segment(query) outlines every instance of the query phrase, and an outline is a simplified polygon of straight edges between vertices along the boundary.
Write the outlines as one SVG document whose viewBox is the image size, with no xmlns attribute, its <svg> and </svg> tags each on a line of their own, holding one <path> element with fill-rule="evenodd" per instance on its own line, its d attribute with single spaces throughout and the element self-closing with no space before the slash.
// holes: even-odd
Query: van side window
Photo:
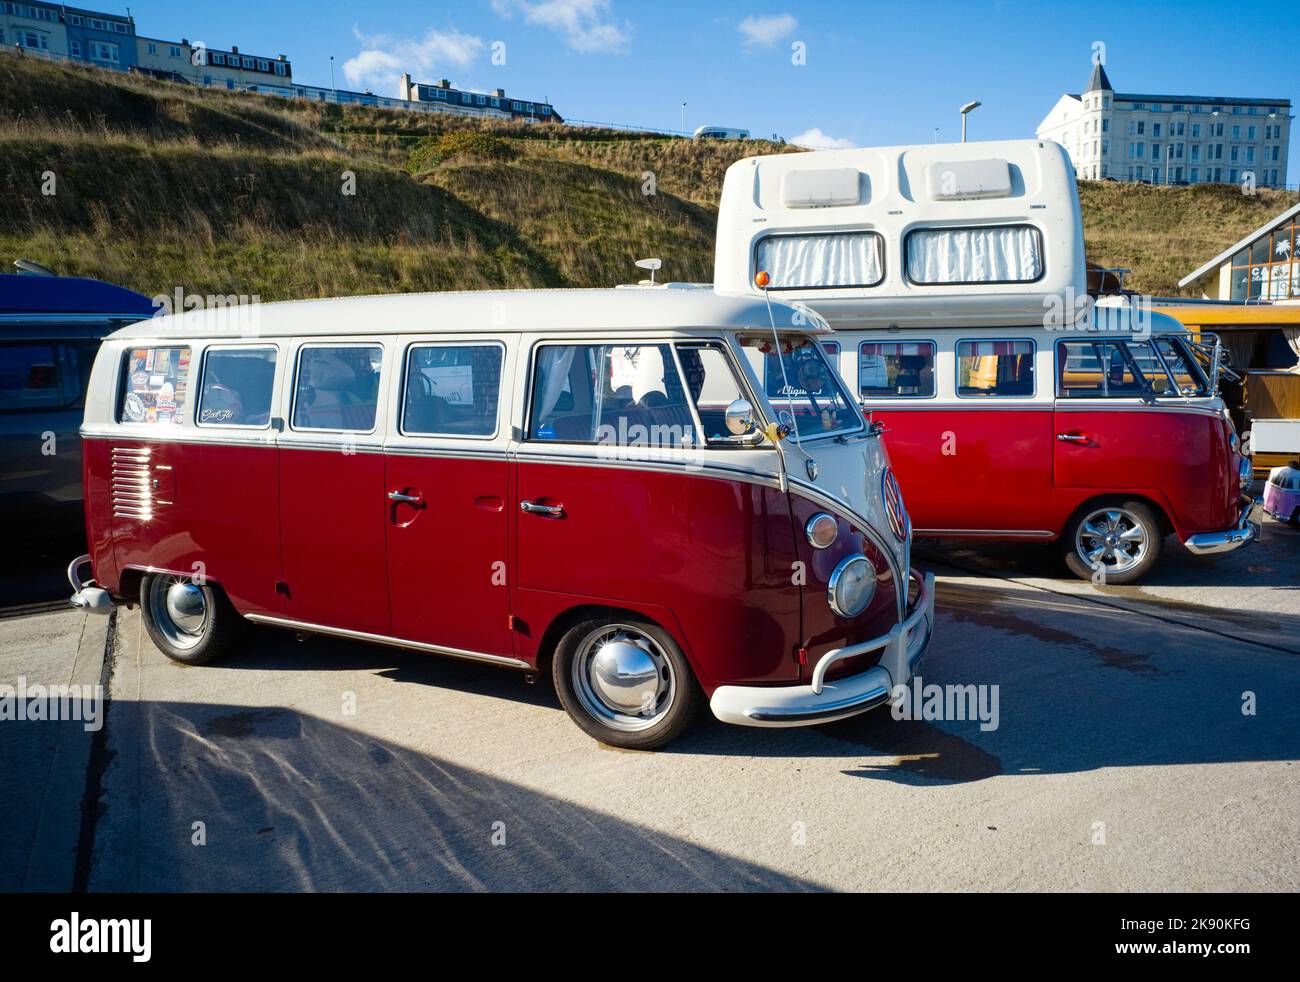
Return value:
<svg viewBox="0 0 1300 982">
<path fill-rule="evenodd" d="M 496 433 L 503 350 L 499 344 L 416 344 L 408 348 L 401 432 L 410 435 L 491 436 Z"/>
<path fill-rule="evenodd" d="M 1038 229 L 1027 225 L 964 228 L 916 229 L 908 233 L 905 244 L 907 278 L 916 285 L 940 285 L 986 283 L 1024 283 L 1037 281 L 1043 274 L 1042 239 Z"/>
<path fill-rule="evenodd" d="M 186 406 L 191 349 L 187 346 L 134 348 L 128 351 L 122 385 L 122 395 L 119 422 L 138 423 L 182 423 Z"/>
<path fill-rule="evenodd" d="M 32 342 L 0 345 L 0 411 L 64 409 L 79 406 L 83 401 L 86 380 L 99 342 L 73 341 L 69 342 Z"/>
<path fill-rule="evenodd" d="M 860 345 L 858 382 L 860 395 L 865 398 L 932 397 L 935 393 L 934 365 L 936 345 L 932 342 L 865 342 Z"/>
<path fill-rule="evenodd" d="M 957 346 L 957 396 L 962 397 L 987 397 L 992 396 L 1031 397 L 1034 393 L 1034 343 L 1029 340 L 998 340 L 994 341 L 960 341 Z"/>
<path fill-rule="evenodd" d="M 198 425 L 227 425 L 264 427 L 269 424 L 276 363 L 278 353 L 276 347 L 214 348 L 205 352 L 198 416 Z"/>
<path fill-rule="evenodd" d="M 1058 395 L 1063 398 L 1134 398 L 1144 395 L 1144 379 L 1135 373 L 1133 362 L 1124 344 L 1104 341 L 1065 341 L 1057 344 Z"/>
<path fill-rule="evenodd" d="M 681 448 L 698 442 L 685 387 L 668 344 L 582 344 L 578 345 L 545 345 L 539 348 L 535 364 L 528 436 L 530 440 Z"/>
<path fill-rule="evenodd" d="M 711 446 L 752 446 L 752 439 L 731 434 L 726 425 L 725 416 L 726 410 L 731 403 L 743 397 L 741 388 L 721 342 L 683 342 L 676 345 L 677 354 L 685 377 L 687 388 L 702 426 L 705 442 Z"/>
<path fill-rule="evenodd" d="M 341 431 L 366 432 L 374 430 L 383 355 L 383 347 L 376 345 L 305 346 L 300 350 L 292 422 L 293 428 Z"/>
</svg>

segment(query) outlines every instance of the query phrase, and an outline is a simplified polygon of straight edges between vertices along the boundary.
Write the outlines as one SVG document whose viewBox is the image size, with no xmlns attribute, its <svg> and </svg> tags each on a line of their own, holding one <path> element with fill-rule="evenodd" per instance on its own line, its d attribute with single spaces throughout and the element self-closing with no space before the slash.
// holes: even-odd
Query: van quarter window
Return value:
<svg viewBox="0 0 1300 982">
<path fill-rule="evenodd" d="M 294 429 L 313 429 L 339 431 L 368 432 L 374 429 L 383 351 L 379 345 L 345 345 L 305 346 L 300 350 L 292 422 Z"/>
<path fill-rule="evenodd" d="M 755 272 L 766 271 L 771 278 L 771 290 L 870 287 L 878 285 L 884 277 L 883 239 L 878 233 L 867 231 L 790 235 L 770 235 L 759 240 L 755 253 Z"/>
<path fill-rule="evenodd" d="M 863 397 L 874 398 L 909 397 L 913 398 L 932 397 L 935 393 L 934 367 L 935 347 L 934 342 L 913 342 L 863 343 L 859 350 L 859 390 Z"/>
<path fill-rule="evenodd" d="M 121 407 L 119 421 L 130 423 L 182 423 L 188 392 L 191 351 L 189 346 L 135 348 L 128 351 L 122 385 Z"/>
<path fill-rule="evenodd" d="M 698 444 L 693 415 L 669 344 L 587 344 L 579 345 L 542 345 L 536 354 L 528 439 L 561 442 L 663 447 L 681 447 Z"/>
<path fill-rule="evenodd" d="M 1034 393 L 1034 343 L 1030 340 L 1000 340 L 996 341 L 960 341 L 957 346 L 957 393 L 959 397 L 982 397 L 993 396 L 1032 397 Z"/>
<path fill-rule="evenodd" d="M 402 432 L 408 435 L 493 436 L 496 432 L 503 350 L 500 345 L 421 344 L 408 348 L 402 422 Z"/>
<path fill-rule="evenodd" d="M 272 346 L 251 348 L 212 348 L 205 352 L 198 417 L 198 425 L 224 425 L 264 427 L 269 424 L 278 350 Z"/>
<path fill-rule="evenodd" d="M 1031 225 L 997 227 L 918 229 L 909 233 L 906 238 L 907 276 L 912 283 L 922 285 L 993 283 L 1025 283 L 1037 281 L 1044 273 L 1041 234 Z"/>
</svg>

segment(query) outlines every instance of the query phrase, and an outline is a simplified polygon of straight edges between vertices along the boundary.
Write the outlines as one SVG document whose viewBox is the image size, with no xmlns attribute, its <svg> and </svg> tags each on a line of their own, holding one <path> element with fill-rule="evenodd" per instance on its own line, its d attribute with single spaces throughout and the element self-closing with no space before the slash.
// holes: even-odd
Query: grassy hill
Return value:
<svg viewBox="0 0 1300 982">
<path fill-rule="evenodd" d="M 152 294 L 175 290 L 259 295 L 265 300 L 366 293 L 527 286 L 605 286 L 636 279 L 635 258 L 663 256 L 666 279 L 711 280 L 717 197 L 725 170 L 736 158 L 774 150 L 767 142 L 707 143 L 615 131 L 495 122 L 288 100 L 190 87 L 15 56 L 0 52 L 0 183 L 7 191 L 0 231 L 0 263 L 26 256 L 66 274 L 101 277 Z M 1081 187 L 1090 258 L 1105 265 L 1132 267 L 1131 287 L 1170 294 L 1181 276 L 1294 201 L 1297 196 L 1265 191 L 1248 198 L 1234 188 L 1167 189 L 1108 183 Z M 355 174 L 355 195 L 343 194 L 345 173 Z M 54 174 L 56 194 L 41 193 L 46 173 Z M 654 174 L 655 194 L 644 193 L 646 171 Z"/>
</svg>

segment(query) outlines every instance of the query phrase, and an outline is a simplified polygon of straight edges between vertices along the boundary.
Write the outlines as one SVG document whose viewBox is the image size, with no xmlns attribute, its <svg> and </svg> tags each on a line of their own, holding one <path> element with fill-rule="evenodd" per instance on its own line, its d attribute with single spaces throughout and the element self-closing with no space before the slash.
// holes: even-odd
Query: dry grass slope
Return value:
<svg viewBox="0 0 1300 982">
<path fill-rule="evenodd" d="M 0 262 L 27 256 L 65 273 L 102 277 L 147 292 L 245 293 L 272 299 L 405 291 L 530 286 L 605 286 L 635 278 L 634 259 L 661 255 L 667 279 L 711 280 L 717 199 L 726 167 L 742 157 L 776 150 L 767 142 L 701 143 L 644 134 L 467 119 L 207 90 L 0 53 L 0 185 L 6 189 L 5 221 L 0 227 Z M 1089 257 L 1105 265 L 1131 267 L 1130 285 L 1147 292 L 1174 293 L 1179 278 L 1298 198 L 1270 191 L 1249 198 L 1231 187 L 1157 188 L 1111 183 L 1081 186 Z M 40 193 L 44 173 L 55 173 L 57 195 Z M 343 195 L 343 172 L 356 174 L 356 196 Z"/>
</svg>

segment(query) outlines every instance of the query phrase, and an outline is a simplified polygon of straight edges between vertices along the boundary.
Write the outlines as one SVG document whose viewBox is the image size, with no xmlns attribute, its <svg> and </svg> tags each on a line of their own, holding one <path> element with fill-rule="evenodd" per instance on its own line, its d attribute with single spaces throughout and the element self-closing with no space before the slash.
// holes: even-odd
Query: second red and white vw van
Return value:
<svg viewBox="0 0 1300 982">
<path fill-rule="evenodd" d="M 1012 141 L 818 152 L 751 158 L 735 163 L 726 175 L 720 213 L 715 288 L 774 297 L 803 302 L 825 317 L 837 333 L 826 347 L 873 421 L 881 424 L 918 534 L 925 537 L 1057 541 L 1069 568 L 1080 577 L 1113 583 L 1133 583 L 1152 568 L 1170 532 L 1194 553 L 1212 554 L 1238 548 L 1259 535 L 1247 495 L 1251 468 L 1217 389 L 1220 354 L 1212 335 L 1191 336 L 1177 322 L 1133 298 L 1096 303 L 1088 296 L 1078 195 L 1067 154 L 1054 143 Z"/>
<path fill-rule="evenodd" d="M 236 318 L 229 310 L 199 311 L 142 322 L 108 338 L 94 366 L 83 428 L 89 555 L 72 564 L 78 603 L 94 609 L 138 601 L 152 641 L 177 662 L 202 663 L 230 650 L 243 620 L 397 646 L 552 675 L 563 705 L 580 727 L 606 744 L 654 748 L 676 737 L 706 700 L 718 719 L 750 726 L 790 726 L 843 718 L 886 702 L 893 687 L 910 679 L 933 623 L 934 581 L 911 570 L 908 520 L 881 441 L 821 352 L 829 330 L 817 315 L 798 306 L 662 286 L 647 288 L 394 296 L 265 305 Z M 800 390 L 770 400 L 763 379 L 798 378 Z"/>
</svg>

